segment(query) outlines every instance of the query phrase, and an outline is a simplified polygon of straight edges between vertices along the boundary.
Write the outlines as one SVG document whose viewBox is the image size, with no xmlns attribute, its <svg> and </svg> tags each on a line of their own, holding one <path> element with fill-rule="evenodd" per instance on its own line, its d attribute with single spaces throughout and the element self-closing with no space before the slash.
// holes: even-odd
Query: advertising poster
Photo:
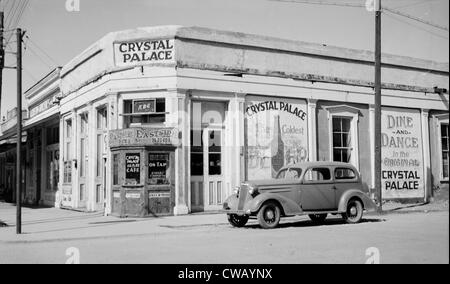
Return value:
<svg viewBox="0 0 450 284">
<path fill-rule="evenodd" d="M 283 166 L 302 162 L 308 160 L 307 119 L 307 106 L 306 101 L 281 98 L 253 97 L 247 97 L 245 114 L 247 122 L 247 146 L 248 176 L 249 180 L 268 179 L 275 178 L 277 173 Z"/>
<path fill-rule="evenodd" d="M 138 153 L 127 153 L 125 157 L 126 158 L 125 162 L 126 176 L 126 183 L 135 185 L 140 183 L 140 165 L 141 167 L 140 154 Z"/>
<path fill-rule="evenodd" d="M 382 112 L 382 195 L 384 199 L 405 198 L 423 198 L 425 193 L 424 188 L 424 179 L 423 150 L 421 131 L 421 119 L 419 110 L 407 110 L 392 108 L 384 108 Z"/>
</svg>

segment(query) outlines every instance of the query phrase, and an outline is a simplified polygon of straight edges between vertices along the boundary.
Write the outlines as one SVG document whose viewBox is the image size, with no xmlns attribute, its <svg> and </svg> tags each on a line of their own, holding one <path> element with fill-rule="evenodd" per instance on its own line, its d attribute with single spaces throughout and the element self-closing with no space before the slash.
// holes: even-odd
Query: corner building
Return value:
<svg viewBox="0 0 450 284">
<path fill-rule="evenodd" d="M 161 26 L 110 33 L 58 70 L 58 92 L 54 93 L 59 116 L 59 172 L 58 187 L 54 194 L 55 206 L 92 211 L 100 211 L 119 216 L 146 216 L 179 215 L 195 212 L 219 210 L 226 197 L 244 180 L 272 178 L 282 166 L 303 161 L 340 161 L 350 163 L 360 170 L 363 179 L 374 194 L 374 79 L 373 53 L 309 43 L 194 27 Z M 429 200 L 436 188 L 448 188 L 449 166 L 448 143 L 448 93 L 438 91 L 449 88 L 449 64 L 383 54 L 383 111 L 383 199 Z M 52 112 L 46 120 L 50 124 L 55 117 Z"/>
</svg>

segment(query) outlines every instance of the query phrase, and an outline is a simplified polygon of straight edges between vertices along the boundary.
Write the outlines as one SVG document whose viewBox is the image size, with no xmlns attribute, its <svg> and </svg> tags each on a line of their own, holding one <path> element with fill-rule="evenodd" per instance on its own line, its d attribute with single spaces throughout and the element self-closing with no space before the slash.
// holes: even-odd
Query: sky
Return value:
<svg viewBox="0 0 450 284">
<path fill-rule="evenodd" d="M 297 40 L 365 50 L 373 50 L 375 33 L 374 14 L 363 7 L 342 7 L 334 5 L 317 5 L 269 0 L 29 0 L 29 4 L 22 17 L 18 26 L 26 31 L 23 65 L 23 90 L 25 91 L 57 66 L 62 66 L 109 32 L 145 26 L 171 25 L 196 26 Z M 443 62 L 449 62 L 449 32 L 404 17 L 384 12 L 382 18 L 382 52 Z M 382 5 L 445 27 L 449 27 L 449 0 L 382 0 Z M 4 75 L 1 116 L 6 116 L 6 110 L 16 107 L 16 70 L 3 70 Z M 0 9 L 5 10 L 7 24 L 11 17 L 9 10 L 13 2 L 26 0 L 0 0 Z M 331 0 L 322 2 L 346 4 L 365 4 L 366 0 Z M 67 11 L 66 1 L 80 1 L 79 11 Z M 15 57 L 8 53 L 6 61 L 7 66 L 15 65 Z M 8 46 L 8 50 L 16 49 L 13 37 Z"/>
</svg>

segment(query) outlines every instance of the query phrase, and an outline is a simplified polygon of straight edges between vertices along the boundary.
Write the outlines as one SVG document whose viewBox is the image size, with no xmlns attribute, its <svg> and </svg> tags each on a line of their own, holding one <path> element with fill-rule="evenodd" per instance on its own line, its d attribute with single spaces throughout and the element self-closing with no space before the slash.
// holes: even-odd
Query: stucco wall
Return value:
<svg viewBox="0 0 450 284">
<path fill-rule="evenodd" d="M 369 186 L 372 182 L 371 173 L 371 164 L 370 141 L 369 128 L 370 130 L 369 109 L 367 105 L 351 104 L 345 104 L 347 106 L 353 107 L 358 109 L 360 113 L 358 125 L 358 139 L 359 163 L 360 173 L 364 182 L 366 182 Z M 318 160 L 321 161 L 330 161 L 330 133 L 328 117 L 328 112 L 325 107 L 345 105 L 342 103 L 325 101 L 319 101 L 317 104 L 317 138 Z"/>
</svg>

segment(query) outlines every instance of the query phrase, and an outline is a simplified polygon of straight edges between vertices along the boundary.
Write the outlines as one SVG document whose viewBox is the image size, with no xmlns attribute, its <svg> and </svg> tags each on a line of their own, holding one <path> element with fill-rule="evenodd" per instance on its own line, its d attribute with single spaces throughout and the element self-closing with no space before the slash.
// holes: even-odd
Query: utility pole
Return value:
<svg viewBox="0 0 450 284">
<path fill-rule="evenodd" d="M 381 114 L 382 116 L 381 107 L 381 100 L 382 96 L 381 91 L 382 88 L 381 83 L 381 15 L 382 11 L 381 6 L 381 0 L 375 0 L 375 130 L 374 128 L 375 134 L 375 187 L 377 191 L 378 210 L 382 213 L 382 163 L 381 127 Z"/>
<path fill-rule="evenodd" d="M 2 91 L 3 81 L 3 72 L 5 60 L 4 39 L 4 12 L 2 11 L 0 11 L 0 115 L 1 113 Z M 1 120 L 1 115 L 0 118 Z"/>
<path fill-rule="evenodd" d="M 22 132 L 22 48 L 23 32 L 19 27 L 16 32 L 17 40 L 17 64 L 16 68 L 17 72 L 17 140 L 16 169 L 16 205 L 17 203 L 16 210 L 17 208 L 16 217 L 16 233 L 21 235 L 22 231 L 22 214 L 21 210 L 22 184 L 22 163 L 21 154 Z"/>
</svg>

